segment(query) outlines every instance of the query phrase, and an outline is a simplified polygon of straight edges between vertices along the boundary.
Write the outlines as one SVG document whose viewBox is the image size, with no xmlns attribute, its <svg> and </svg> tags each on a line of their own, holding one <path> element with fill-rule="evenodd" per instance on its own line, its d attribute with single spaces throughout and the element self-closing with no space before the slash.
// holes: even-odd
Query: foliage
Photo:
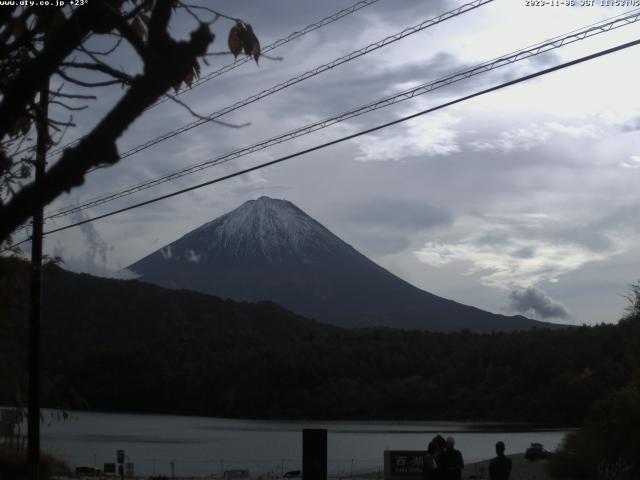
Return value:
<svg viewBox="0 0 640 480">
<path fill-rule="evenodd" d="M 189 88 L 200 73 L 200 61 L 206 61 L 207 51 L 214 38 L 209 26 L 222 17 L 232 22 L 230 36 L 238 37 L 241 47 L 258 62 L 260 52 L 259 42 L 249 24 L 202 6 L 191 6 L 179 0 L 89 0 L 58 6 L 35 6 L 25 2 L 0 7 L 0 247 L 5 248 L 11 243 L 11 234 L 31 217 L 35 210 L 49 203 L 62 193 L 82 184 L 87 171 L 119 162 L 116 140 L 142 113 L 164 95 L 179 103 L 193 113 L 191 109 L 168 92 L 172 87 L 176 92 L 184 85 Z M 106 114 L 96 106 L 102 117 L 83 137 L 66 148 L 57 161 L 49 167 L 38 185 L 30 183 L 36 149 L 45 150 L 59 144 L 67 131 L 75 128 L 73 113 L 87 108 L 97 97 L 94 89 L 102 89 L 119 86 L 124 93 Z M 178 41 L 172 37 L 170 20 L 175 13 L 189 16 L 197 23 L 188 40 Z M 122 51 L 134 52 L 137 65 L 126 70 L 120 67 Z M 48 96 L 48 102 L 41 102 L 43 94 Z M 41 146 L 36 145 L 36 130 Z M 96 44 L 112 46 L 99 49 Z"/>
<path fill-rule="evenodd" d="M 6 448 L 0 445 L 0 477 L 4 480 L 21 480 L 27 477 L 27 462 L 24 453 L 16 453 L 15 449 Z M 45 479 L 50 477 L 63 475 L 68 476 L 70 473 L 70 468 L 66 463 L 51 455 L 42 455 L 40 462 L 39 478 Z"/>
<path fill-rule="evenodd" d="M 609 479 L 614 480 L 637 479 L 640 475 L 640 385 L 633 383 L 620 390 L 611 394 L 605 399 L 597 403 L 582 428 L 566 437 L 560 450 L 552 459 L 550 465 L 551 471 L 555 476 L 585 479 Z"/>
<path fill-rule="evenodd" d="M 640 323 L 640 283 L 635 283 L 630 286 L 631 292 L 627 297 L 629 304 L 627 308 L 625 317 L 621 320 L 624 322 L 631 323 L 633 322 Z"/>
<path fill-rule="evenodd" d="M 257 65 L 260 54 L 260 44 L 252 29 L 251 25 L 240 21 L 238 21 L 235 26 L 231 28 L 228 38 L 228 43 L 229 49 L 236 58 L 243 50 L 245 54 L 253 57 Z"/>
<path fill-rule="evenodd" d="M 567 435 L 560 450 L 553 458 L 550 465 L 553 476 L 586 479 L 623 480 L 640 478 L 640 284 L 633 284 L 631 288 L 630 303 L 627 314 L 620 322 L 620 328 L 625 334 L 620 340 L 627 347 L 627 367 L 629 372 L 629 382 L 622 388 L 616 390 L 594 404 L 583 426 L 577 431 Z"/>
<path fill-rule="evenodd" d="M 589 406 L 628 383 L 639 355 L 640 327 L 635 323 L 555 330 L 486 334 L 463 332 L 449 334 L 382 329 L 345 330 L 304 319 L 270 303 L 255 304 L 235 302 L 188 291 L 173 291 L 135 281 L 101 279 L 56 269 L 45 278 L 43 334 L 45 398 L 47 405 L 105 410 L 243 417 L 398 419 L 464 419 L 545 422 L 557 424 L 580 424 L 589 410 Z M 0 376 L 14 380 L 0 384 L 0 403 L 7 402 L 22 378 L 11 371 L 20 362 L 25 348 L 19 320 L 3 318 L 0 325 L 7 334 L 0 336 Z"/>
</svg>

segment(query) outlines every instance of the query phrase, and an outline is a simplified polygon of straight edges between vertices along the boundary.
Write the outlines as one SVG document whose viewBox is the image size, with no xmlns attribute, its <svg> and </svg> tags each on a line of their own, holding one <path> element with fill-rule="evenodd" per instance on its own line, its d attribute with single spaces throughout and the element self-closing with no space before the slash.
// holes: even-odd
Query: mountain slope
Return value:
<svg viewBox="0 0 640 480">
<path fill-rule="evenodd" d="M 161 348 L 170 342 L 217 341 L 237 340 L 248 336 L 281 341 L 330 334 L 335 328 L 301 317 L 271 302 L 251 303 L 226 300 L 197 292 L 184 290 L 171 290 L 135 280 L 117 280 L 70 272 L 57 267 L 45 270 L 42 301 L 43 315 L 42 325 L 43 349 L 51 353 L 78 352 L 86 348 L 116 352 Z M 16 337 L 26 340 L 28 308 L 28 264 L 19 260 L 0 258 L 0 268 L 10 269 L 18 280 L 12 305 L 0 305 L 0 351 L 17 349 L 16 338 L 8 334 L 9 330 L 21 333 Z"/>
<path fill-rule="evenodd" d="M 631 378 L 639 361 L 640 323 L 634 322 L 553 331 L 545 329 L 489 335 L 461 332 L 449 334 L 387 329 L 341 329 L 306 320 L 271 304 L 242 304 L 188 291 L 174 291 L 135 281 L 114 280 L 75 274 L 56 268 L 46 272 L 43 283 L 42 354 L 42 406 L 111 411 L 182 414 L 246 418 L 383 419 L 472 419 L 476 420 L 580 422 L 589 407 L 609 391 L 623 387 Z M 0 405 L 10 405 L 26 391 L 29 266 L 24 262 L 0 258 L 0 293 L 12 288 L 11 298 L 0 303 Z"/>
<path fill-rule="evenodd" d="M 231 212 L 203 225 L 128 267 L 140 276 L 140 280 L 171 288 L 189 289 L 228 298 L 251 301 L 270 300 L 298 313 L 321 321 L 347 327 L 378 326 L 446 331 L 468 328 L 474 331 L 513 330 L 550 325 L 520 316 L 506 317 L 457 303 L 418 289 L 371 261 L 288 201 L 263 197 L 245 203 Z"/>
</svg>

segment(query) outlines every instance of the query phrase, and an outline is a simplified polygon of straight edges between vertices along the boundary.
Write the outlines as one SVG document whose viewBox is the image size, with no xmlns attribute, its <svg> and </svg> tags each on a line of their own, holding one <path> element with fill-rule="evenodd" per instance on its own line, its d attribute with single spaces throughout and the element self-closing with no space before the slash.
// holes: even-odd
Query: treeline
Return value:
<svg viewBox="0 0 640 480">
<path fill-rule="evenodd" d="M 593 404 L 581 428 L 567 435 L 558 451 L 552 458 L 549 466 L 550 473 L 557 478 L 577 478 L 587 480 L 613 479 L 618 480 L 636 480 L 640 478 L 640 363 L 636 357 L 632 361 L 634 371 L 628 384 L 621 389 L 608 393 Z M 628 313 L 623 322 L 623 328 L 637 327 L 640 322 L 640 283 L 632 286 L 631 304 Z M 634 335 L 633 329 L 629 334 Z"/>
<path fill-rule="evenodd" d="M 137 282 L 100 279 L 55 269 L 47 278 L 43 332 L 45 397 L 47 405 L 102 410 L 267 418 L 429 419 L 525 421 L 579 424 L 593 403 L 628 383 L 640 366 L 640 321 L 631 319 L 617 324 L 556 331 L 536 330 L 525 332 L 482 334 L 463 332 L 449 334 L 382 329 L 344 330 L 303 319 L 272 304 L 244 304 L 184 291 L 171 291 Z M 0 403 L 11 403 L 24 387 L 24 345 L 26 338 L 24 303 L 18 302 L 0 322 Z"/>
<path fill-rule="evenodd" d="M 387 419 L 472 419 L 579 423 L 592 403 L 608 392 L 623 386 L 629 379 L 628 351 L 621 346 L 628 342 L 629 328 L 598 327 L 567 332 L 537 332 L 488 335 L 460 334 L 439 334 L 384 331 L 342 332 L 324 336 L 310 335 L 288 340 L 253 338 L 219 339 L 195 338 L 133 352 L 86 351 L 50 356 L 46 359 L 48 377 L 56 377 L 61 393 L 73 390 L 80 392 L 91 408 L 106 410 L 165 412 L 220 416 L 271 418 L 276 417 Z M 62 396 L 54 399 L 58 404 L 67 400 Z"/>
</svg>

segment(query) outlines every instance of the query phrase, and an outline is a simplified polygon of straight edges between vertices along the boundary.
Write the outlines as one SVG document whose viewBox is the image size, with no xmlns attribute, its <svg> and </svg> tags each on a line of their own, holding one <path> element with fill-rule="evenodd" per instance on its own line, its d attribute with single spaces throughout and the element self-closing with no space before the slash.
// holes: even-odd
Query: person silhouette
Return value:
<svg viewBox="0 0 640 480">
<path fill-rule="evenodd" d="M 422 480 L 438 480 L 437 462 L 437 458 L 439 451 L 436 443 L 433 439 L 428 446 L 427 452 L 423 460 L 423 465 Z"/>
<path fill-rule="evenodd" d="M 438 469 L 440 474 L 439 477 L 443 480 L 461 480 L 461 475 L 464 464 L 461 452 L 455 448 L 455 441 L 453 437 L 449 436 L 446 440 L 446 448 L 438 457 Z"/>
<path fill-rule="evenodd" d="M 498 441 L 495 446 L 495 449 L 497 456 L 491 460 L 489 467 L 489 474 L 490 480 L 509 480 L 512 467 L 512 460 L 504 455 L 505 445 L 503 441 Z"/>
</svg>

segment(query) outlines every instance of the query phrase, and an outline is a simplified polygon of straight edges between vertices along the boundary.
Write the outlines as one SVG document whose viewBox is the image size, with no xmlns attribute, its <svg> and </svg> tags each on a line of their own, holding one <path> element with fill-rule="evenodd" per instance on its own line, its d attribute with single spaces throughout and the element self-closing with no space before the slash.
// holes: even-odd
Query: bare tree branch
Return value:
<svg viewBox="0 0 640 480">
<path fill-rule="evenodd" d="M 65 127 L 59 134 L 59 136 L 58 140 L 54 140 L 52 135 L 51 142 L 51 146 L 58 146 L 61 142 L 65 135 L 68 130 L 69 127 Z"/>
<path fill-rule="evenodd" d="M 168 92 L 164 94 L 168 97 L 168 98 L 176 103 L 185 109 L 193 116 L 201 120 L 205 120 L 208 122 L 214 123 L 223 126 L 236 129 L 241 128 L 247 127 L 252 123 L 246 122 L 242 124 L 234 124 L 218 120 L 212 120 L 206 116 L 201 115 L 196 112 L 188 105 L 184 102 Z"/>
<path fill-rule="evenodd" d="M 205 7 L 186 5 L 176 0 L 156 0 L 142 3 L 138 0 L 93 0 L 80 8 L 66 8 L 63 14 L 56 10 L 52 22 L 43 28 L 40 17 L 27 17 L 23 35 L 20 26 L 0 23 L 0 35 L 7 35 L 6 28 L 19 31 L 17 35 L 9 33 L 7 38 L 15 43 L 25 34 L 32 33 L 31 39 L 20 49 L 3 56 L 7 49 L 0 43 L 0 141 L 9 134 L 15 138 L 5 143 L 14 153 L 24 146 L 31 156 L 13 162 L 17 156 L 7 157 L 4 146 L 0 186 L 0 242 L 6 242 L 17 228 L 26 222 L 37 207 L 48 204 L 58 196 L 83 183 L 89 171 L 119 162 L 116 141 L 142 113 L 164 94 L 198 119 L 206 118 L 167 92 L 172 88 L 178 89 L 182 83 L 190 85 L 199 72 L 198 58 L 203 58 L 214 37 L 208 26 L 220 17 L 241 21 Z M 88 109 L 84 102 L 70 102 L 66 100 L 96 100 L 96 95 L 68 93 L 63 90 L 69 83 L 85 89 L 110 85 L 123 85 L 125 92 L 113 107 L 88 134 L 65 146 L 57 162 L 50 167 L 38 184 L 28 183 L 33 140 L 28 136 L 34 120 L 42 116 L 32 105 L 37 95 L 42 79 L 58 75 L 58 89 L 49 93 L 51 104 L 72 112 Z M 169 22 L 177 4 L 200 24 L 188 41 L 175 41 L 169 33 Z M 107 56 L 118 49 L 123 40 L 133 48 L 142 61 L 141 73 L 135 76 L 112 65 Z M 47 118 L 47 125 L 51 130 L 50 145 L 59 143 L 67 129 L 75 124 L 71 115 L 68 121 Z M 87 47 L 87 41 L 94 35 L 107 35 L 117 40 L 106 51 L 94 50 Z M 215 17 L 209 22 L 203 22 L 194 11 L 208 11 Z M 249 123 L 238 125 L 215 120 L 217 124 L 240 129 Z M 23 9 L 3 16 L 9 19 L 25 14 Z M 86 78 L 78 71 L 96 72 Z"/>
<path fill-rule="evenodd" d="M 73 107 L 62 102 L 54 100 L 50 100 L 49 103 L 52 104 L 58 105 L 70 111 L 80 111 L 84 110 L 88 108 L 88 105 L 84 105 L 80 107 Z"/>
<path fill-rule="evenodd" d="M 223 14 L 212 9 L 211 8 L 199 5 L 187 4 L 179 0 L 178 4 L 186 9 L 199 10 L 206 11 L 214 15 L 216 19 L 219 18 L 224 18 L 236 22 L 241 22 L 241 20 L 236 17 L 233 17 Z"/>
<path fill-rule="evenodd" d="M 3 46 L 3 54 L 9 53 L 14 50 L 20 46 L 24 46 L 29 41 L 33 38 L 33 33 L 25 30 L 25 36 L 28 36 L 28 40 L 24 41 L 16 38 L 14 42 L 8 45 L 7 42 L 13 33 L 14 35 L 13 29 L 7 25 L 5 29 L 0 36 L 0 42 Z M 18 17 L 11 19 L 12 23 L 15 22 L 26 22 L 27 18 L 31 15 L 32 11 L 30 8 L 26 8 Z M 9 21 L 7 19 L 2 22 Z"/>
<path fill-rule="evenodd" d="M 113 80 L 98 82 L 86 82 L 72 77 L 63 71 L 57 69 L 55 73 L 67 81 L 73 84 L 84 87 L 89 88 L 101 87 L 119 84 L 123 84 L 123 80 Z"/>
<path fill-rule="evenodd" d="M 122 44 L 123 38 L 119 36 L 116 41 L 114 45 L 110 48 L 104 51 L 97 51 L 88 49 L 82 45 L 78 47 L 80 51 L 95 56 L 107 56 L 111 54 Z"/>
<path fill-rule="evenodd" d="M 105 62 L 98 61 L 98 63 L 80 62 L 65 62 L 61 63 L 61 67 L 66 67 L 97 71 L 118 79 L 121 83 L 130 84 L 133 79 L 133 77 L 123 72 L 113 68 L 104 63 Z"/>
<path fill-rule="evenodd" d="M 100 17 L 103 5 L 102 1 L 95 1 L 74 10 L 70 17 L 66 19 L 63 26 L 50 34 L 46 44 L 39 54 L 22 68 L 4 91 L 2 101 L 0 105 L 0 137 L 4 137 L 9 131 L 15 119 L 19 117 L 24 110 L 27 103 L 33 99 L 43 78 L 49 77 L 92 29 Z"/>
<path fill-rule="evenodd" d="M 97 126 L 74 147 L 66 149 L 57 163 L 51 167 L 38 185 L 31 183 L 16 193 L 6 205 L 0 207 L 0 239 L 5 239 L 18 227 L 26 221 L 37 206 L 47 204 L 61 194 L 84 182 L 84 177 L 88 170 L 95 166 L 116 163 L 119 159 L 115 142 L 138 116 L 176 83 L 181 82 L 192 68 L 196 58 L 204 54 L 213 39 L 213 35 L 206 25 L 201 25 L 196 31 L 192 32 L 190 42 L 176 42 L 162 29 L 166 27 L 170 16 L 170 4 L 168 0 L 158 0 L 150 24 L 149 46 L 153 54 L 148 56 L 143 74 L 136 76 L 125 94 L 109 113 L 101 120 Z"/>
<path fill-rule="evenodd" d="M 133 18 L 144 10 L 146 6 L 145 7 L 145 2 L 142 2 L 142 3 L 134 8 L 129 12 L 122 16 L 127 20 L 129 20 Z"/>
<path fill-rule="evenodd" d="M 68 127 L 72 127 L 76 126 L 75 124 L 71 122 L 71 120 L 64 122 L 56 120 L 50 118 L 49 117 L 48 122 L 51 127 L 59 126 Z"/>
<path fill-rule="evenodd" d="M 8 19 L 10 19 L 12 14 L 15 9 L 15 5 L 8 5 L 1 9 L 0 10 L 0 25 L 5 24 L 5 21 L 6 23 Z"/>
<path fill-rule="evenodd" d="M 136 51 L 141 59 L 145 60 L 147 54 L 146 49 L 144 42 L 137 34 L 129 24 L 116 12 L 116 13 L 113 17 L 115 29 L 121 34 L 123 38 L 127 40 Z"/>
<path fill-rule="evenodd" d="M 74 99 L 96 100 L 98 98 L 94 95 L 76 94 L 71 94 L 60 92 L 54 92 L 56 93 L 52 93 L 52 97 L 56 97 Z"/>
</svg>

